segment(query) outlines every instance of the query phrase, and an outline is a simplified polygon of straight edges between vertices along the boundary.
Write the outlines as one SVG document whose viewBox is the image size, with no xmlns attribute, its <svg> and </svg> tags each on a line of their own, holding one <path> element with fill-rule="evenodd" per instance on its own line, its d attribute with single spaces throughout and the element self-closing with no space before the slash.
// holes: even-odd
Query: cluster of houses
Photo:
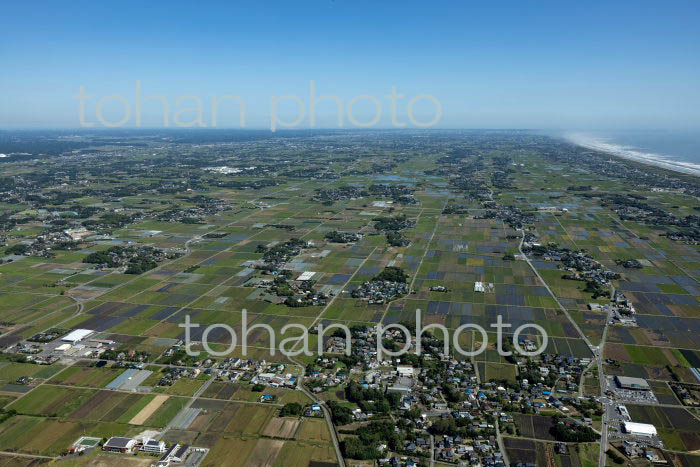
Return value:
<svg viewBox="0 0 700 467">
<path fill-rule="evenodd" d="M 438 458 L 450 462 L 460 461 L 467 462 L 474 467 L 478 466 L 489 467 L 506 467 L 503 459 L 503 455 L 499 449 L 495 436 L 492 435 L 487 437 L 479 436 L 474 440 L 463 439 L 459 436 L 443 436 L 436 444 L 437 453 Z"/>
<path fill-rule="evenodd" d="M 625 455 L 631 459 L 638 458 L 645 459 L 652 463 L 660 462 L 660 457 L 656 450 L 653 449 L 645 443 L 640 443 L 632 441 L 625 441 L 621 448 Z"/>
<path fill-rule="evenodd" d="M 319 370 L 314 370 L 309 373 L 307 381 L 311 391 L 317 393 L 325 391 L 347 382 L 349 376 L 345 370 L 335 368 L 331 362 L 336 359 L 321 358 L 321 364 L 323 365 L 325 361 L 331 368 Z"/>
<path fill-rule="evenodd" d="M 317 273 L 310 271 L 305 271 L 295 279 L 288 279 L 287 275 L 292 275 L 291 270 L 263 269 L 263 277 L 257 276 L 250 277 L 242 286 L 247 287 L 254 287 L 261 290 L 256 298 L 275 304 L 285 304 L 292 307 L 307 306 L 324 306 L 333 295 L 333 291 L 316 290 L 316 280 L 311 280 Z M 267 267 L 264 262 L 251 262 L 253 267 Z M 247 274 L 249 271 L 244 270 Z"/>
<path fill-rule="evenodd" d="M 440 359 L 444 364 L 444 370 L 438 374 L 410 363 L 399 363 L 396 359 L 378 362 L 372 348 L 372 343 L 376 337 L 371 330 L 360 331 L 353 329 L 353 346 L 363 368 L 360 384 L 367 388 L 374 388 L 401 395 L 399 409 L 410 420 L 415 429 L 430 431 L 435 419 L 463 419 L 459 425 L 475 432 L 478 436 L 465 438 L 455 435 L 435 436 L 433 450 L 437 459 L 447 462 L 466 462 L 471 465 L 494 466 L 504 465 L 503 457 L 495 440 L 494 418 L 504 425 L 513 425 L 512 412 L 537 413 L 543 411 L 577 417 L 583 426 L 592 426 L 592 419 L 579 410 L 584 406 L 599 406 L 598 402 L 591 398 L 578 396 L 578 382 L 582 373 L 591 363 L 591 359 L 545 354 L 527 364 L 523 361 L 516 362 L 521 368 L 521 379 L 509 382 L 481 382 L 471 362 L 452 359 L 435 348 L 424 356 L 425 360 Z M 410 465 L 412 455 L 425 456 L 431 451 L 430 438 L 427 434 L 416 439 L 410 437 L 399 453 L 407 455 L 406 459 L 387 457 L 380 460 L 380 465 Z M 346 377 L 347 369 L 340 370 L 335 367 L 335 358 L 324 357 L 325 363 L 319 359 L 316 363 L 323 368 L 309 376 L 328 382 L 317 389 L 318 393 L 329 389 L 337 383 L 342 383 L 342 379 L 333 379 L 339 376 Z M 356 407 L 352 414 L 354 421 L 361 422 L 372 420 L 373 414 Z M 445 400 L 445 382 L 460 396 L 456 399 Z M 356 365 L 349 373 L 360 371 Z M 521 345 L 529 345 L 523 341 Z"/>
<path fill-rule="evenodd" d="M 335 188 L 327 189 L 318 189 L 312 198 L 313 201 L 318 201 L 324 203 L 331 203 L 337 201 L 351 199 L 357 199 L 369 194 L 367 191 L 359 187 L 346 185 Z"/>
<path fill-rule="evenodd" d="M 195 201 L 198 205 L 185 208 L 181 208 L 177 207 L 159 212 L 156 217 L 159 221 L 190 223 L 204 223 L 206 218 L 212 216 L 217 215 L 223 212 L 233 210 L 233 205 L 221 199 L 209 197 L 199 196 Z"/>
<path fill-rule="evenodd" d="M 503 459 L 492 437 L 495 432 L 493 418 L 505 424 L 512 424 L 512 417 L 505 412 L 524 410 L 536 413 L 545 409 L 566 413 L 573 412 L 581 400 L 574 395 L 581 372 L 590 364 L 590 360 L 544 354 L 535 362 L 518 361 L 521 376 L 528 375 L 516 382 L 484 382 L 480 380 L 473 364 L 469 361 L 457 360 L 443 354 L 440 344 L 424 339 L 424 361 L 438 359 L 443 362 L 439 374 L 429 370 L 432 365 L 421 366 L 410 360 L 391 359 L 382 361 L 376 359 L 376 330 L 372 328 L 352 328 L 353 356 L 357 363 L 352 367 L 338 366 L 340 356 L 323 355 L 315 363 L 319 370 L 310 371 L 306 382 L 313 381 L 318 384 L 313 387 L 314 392 L 322 392 L 346 383 L 355 375 L 361 374 L 360 384 L 400 395 L 399 411 L 412 420 L 417 430 L 430 431 L 433 420 L 443 418 L 464 419 L 459 425 L 479 432 L 478 436 L 466 439 L 457 435 L 443 435 L 435 437 L 433 447 L 427 434 L 416 439 L 412 437 L 403 446 L 402 454 L 422 455 L 432 449 L 437 459 L 449 462 L 464 462 L 485 467 L 500 467 Z M 204 373 L 223 381 L 246 381 L 271 387 L 297 387 L 297 378 L 282 365 L 230 357 L 224 360 L 191 360 L 181 367 L 171 367 L 166 370 L 163 384 L 170 384 L 182 377 L 194 378 Z M 145 441 L 140 445 L 116 439 L 105 444 L 107 450 L 157 449 Z M 346 338 L 335 334 L 325 341 L 326 348 L 340 355 L 345 348 Z M 363 422 L 372 419 L 373 413 L 356 408 L 352 414 L 354 421 Z M 323 411 L 319 405 L 313 404 L 304 408 L 304 415 L 323 417 Z M 449 384 L 460 397 L 446 402 L 444 384 Z M 399 341 L 404 337 L 399 330 L 389 330 L 385 337 Z M 163 355 L 175 356 L 181 349 L 178 342 Z M 260 402 L 274 402 L 274 394 L 261 394 Z M 75 336 L 83 341 L 89 340 L 90 336 Z M 416 347 L 413 336 L 409 347 Z M 535 344 L 522 340 L 522 345 Z M 552 380 L 557 381 L 556 388 L 552 387 Z"/>
<path fill-rule="evenodd" d="M 416 190 L 411 186 L 400 184 L 371 184 L 368 190 L 370 194 L 374 196 L 390 197 L 393 202 L 405 205 L 412 205 L 417 204 L 417 201 L 413 194 Z"/>
<path fill-rule="evenodd" d="M 184 378 L 192 379 L 197 378 L 201 373 L 202 375 L 202 370 L 198 368 L 182 367 L 168 367 L 163 370 L 163 375 L 157 384 L 160 386 L 171 386 L 177 381 Z"/>
<path fill-rule="evenodd" d="M 243 287 L 254 287 L 259 290 L 254 296 L 259 299 L 275 304 L 285 304 L 291 307 L 325 306 L 334 294 L 332 287 L 316 286 L 316 280 L 323 274 L 312 271 L 304 271 L 295 278 L 295 264 L 287 264 L 301 260 L 292 258 L 299 255 L 303 250 L 314 246 L 314 242 L 307 242 L 295 239 L 282 243 L 273 242 L 266 245 L 258 245 L 257 253 L 263 253 L 263 258 L 256 260 L 249 260 L 244 263 L 245 269 L 238 274 L 239 277 L 250 277 L 243 283 Z M 324 250 L 318 253 L 312 253 L 311 256 L 325 257 L 332 250 Z M 256 270 L 261 272 L 262 276 L 252 275 Z"/>
<path fill-rule="evenodd" d="M 71 250 L 78 249 L 78 243 L 84 238 L 92 233 L 83 228 L 77 230 L 55 231 L 46 231 L 36 237 L 34 241 L 23 242 L 22 245 L 26 245 L 26 250 L 23 254 L 27 256 L 32 256 L 48 258 L 55 256 L 52 250 Z"/>
<path fill-rule="evenodd" d="M 359 232 L 333 231 L 332 231 L 325 234 L 324 239 L 330 242 L 335 243 L 355 243 L 359 241 L 363 238 L 363 234 Z"/>
<path fill-rule="evenodd" d="M 256 374 L 250 381 L 251 384 L 261 384 L 272 387 L 279 387 L 294 388 L 297 384 L 297 377 L 290 373 L 283 373 L 285 368 L 284 365 L 280 364 L 269 369 L 275 370 L 277 372 L 265 372 Z"/>
<path fill-rule="evenodd" d="M 203 374 L 218 380 L 233 383 L 245 380 L 253 384 L 260 384 L 273 387 L 283 387 L 292 388 L 296 387 L 297 379 L 292 373 L 284 373 L 285 366 L 281 364 L 268 365 L 264 360 L 260 361 L 250 359 L 244 360 L 240 358 L 229 357 L 219 363 L 210 359 L 202 360 L 194 360 L 190 366 L 172 366 L 163 370 L 164 374 L 158 384 L 162 386 L 169 386 L 178 380 L 184 378 L 196 378 Z"/>
<path fill-rule="evenodd" d="M 525 224 L 529 224 L 533 222 L 534 218 L 531 213 L 524 212 L 516 206 L 504 206 L 492 201 L 487 201 L 483 203 L 484 208 L 486 209 L 484 213 L 474 216 L 475 219 L 499 219 L 514 229 L 522 229 Z"/>
<path fill-rule="evenodd" d="M 680 401 L 686 406 L 696 407 L 700 406 L 700 386 L 692 384 L 675 383 L 675 382 L 670 385 Z M 698 381 L 700 381 L 700 371 L 694 368 L 691 370 Z"/>
<path fill-rule="evenodd" d="M 367 188 L 347 185 L 329 189 L 318 189 L 312 198 L 312 200 L 328 204 L 342 200 L 360 199 L 364 197 L 375 196 L 390 198 L 394 202 L 406 205 L 418 204 L 414 196 L 415 188 L 408 185 L 398 184 L 383 184 L 372 184 Z"/>
<path fill-rule="evenodd" d="M 591 281 L 600 285 L 609 285 L 610 281 L 619 278 L 619 274 L 611 271 L 606 268 L 599 262 L 592 258 L 587 252 L 582 250 L 574 251 L 561 247 L 554 243 L 550 243 L 545 245 L 535 242 L 527 240 L 523 242 L 523 252 L 530 253 L 547 261 L 559 262 L 563 263 L 563 269 L 569 272 L 563 278 L 571 280 Z"/>
<path fill-rule="evenodd" d="M 147 245 L 138 245 L 130 241 L 118 246 L 113 246 L 104 251 L 89 254 L 84 258 L 83 262 L 93 264 L 96 269 L 120 267 L 118 268 L 125 268 L 129 273 L 129 268 L 139 264 L 160 263 L 166 260 L 178 258 L 181 254 L 180 250 L 176 249 L 167 250 Z"/>
<path fill-rule="evenodd" d="M 358 298 L 366 301 L 370 304 L 384 304 L 391 300 L 404 295 L 408 293 L 409 285 L 404 282 L 388 281 L 372 280 L 364 283 L 351 291 L 352 298 Z"/>
<path fill-rule="evenodd" d="M 324 338 L 323 348 L 325 353 L 334 354 L 341 354 L 345 352 L 347 343 L 345 337 L 335 336 L 329 336 Z"/>
</svg>

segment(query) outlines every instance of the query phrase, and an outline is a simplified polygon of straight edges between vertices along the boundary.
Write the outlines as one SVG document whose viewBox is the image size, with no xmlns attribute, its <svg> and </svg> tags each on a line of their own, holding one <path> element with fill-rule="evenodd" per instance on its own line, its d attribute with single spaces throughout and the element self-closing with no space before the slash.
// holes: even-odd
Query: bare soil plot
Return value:
<svg viewBox="0 0 700 467">
<path fill-rule="evenodd" d="M 187 429 L 194 431 L 201 432 L 208 432 L 207 428 L 209 425 L 218 414 L 218 412 L 202 410 L 192 422 Z"/>
<path fill-rule="evenodd" d="M 150 402 L 137 414 L 129 421 L 129 424 L 137 425 L 141 425 L 170 397 L 166 395 L 158 395 Z"/>
<path fill-rule="evenodd" d="M 631 358 L 628 353 L 624 345 L 620 344 L 613 343 L 609 343 L 605 345 L 604 351 L 606 358 L 610 358 L 618 361 L 625 362 L 630 362 Z"/>
</svg>

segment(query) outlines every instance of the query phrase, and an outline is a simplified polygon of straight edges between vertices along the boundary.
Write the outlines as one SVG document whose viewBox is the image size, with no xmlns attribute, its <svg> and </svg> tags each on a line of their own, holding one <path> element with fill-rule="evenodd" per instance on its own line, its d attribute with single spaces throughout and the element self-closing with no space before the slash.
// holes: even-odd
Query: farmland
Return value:
<svg viewBox="0 0 700 467">
<path fill-rule="evenodd" d="M 633 420 L 643 423 L 650 423 L 658 428 L 661 438 L 669 449 L 692 452 L 700 449 L 700 435 L 698 432 L 698 419 L 685 409 L 681 408 L 659 407 L 636 405 L 631 405 L 628 409 Z"/>
<path fill-rule="evenodd" d="M 533 438 L 553 441 L 550 430 L 554 423 L 550 417 L 540 416 L 515 415 L 514 420 L 521 436 L 528 438 Z"/>
<path fill-rule="evenodd" d="M 436 459 L 475 463 L 501 446 L 478 447 L 478 439 L 492 440 L 498 418 L 511 461 L 577 467 L 597 465 L 600 432 L 607 414 L 602 402 L 609 376 L 635 376 L 647 381 L 659 405 L 627 404 L 632 421 L 654 425 L 667 449 L 684 453 L 700 449 L 700 428 L 691 397 L 677 395 L 674 384 L 700 384 L 692 369 L 700 367 L 700 251 L 690 239 L 697 212 L 697 179 L 608 158 L 552 138 L 525 132 L 454 132 L 402 135 L 390 132 L 265 135 L 204 143 L 192 136 L 175 132 L 173 138 L 137 133 L 123 140 L 106 135 L 59 157 L 0 162 L 7 177 L 0 219 L 5 229 L 0 266 L 0 405 L 8 416 L 0 424 L 0 450 L 39 456 L 58 456 L 82 434 L 101 438 L 155 431 L 165 441 L 210 449 L 202 465 L 300 465 L 337 461 L 344 451 L 370 462 L 382 456 L 429 456 L 426 440 L 433 439 Z M 428 355 L 375 361 L 376 342 L 400 349 L 406 342 L 412 353 L 420 339 L 395 333 L 378 338 L 373 331 L 377 324 L 414 327 L 418 309 L 424 324 L 436 325 L 421 342 Z M 595 427 L 591 441 L 557 453 L 554 429 L 560 421 Z M 283 339 L 299 336 L 308 329 L 309 351 L 287 357 L 279 351 Z M 347 324 L 355 349 L 344 357 L 345 333 L 319 335 L 318 325 Z M 515 344 L 544 350 L 537 355 L 502 354 L 499 344 L 515 351 Z M 493 324 L 500 318 L 509 325 L 500 340 Z M 68 337 L 75 330 L 90 331 L 77 341 Z M 329 430 L 323 400 L 337 431 Z M 232 330 L 238 344 L 227 354 Z M 287 345 L 303 351 L 303 339 Z M 473 357 L 458 353 L 484 348 Z M 242 346 L 244 325 L 247 329 L 245 354 Z M 399 431 L 384 429 L 390 419 Z M 319 345 L 329 356 L 314 355 Z M 185 331 L 185 320 L 198 324 Z M 444 343 L 453 355 L 442 355 Z"/>
</svg>

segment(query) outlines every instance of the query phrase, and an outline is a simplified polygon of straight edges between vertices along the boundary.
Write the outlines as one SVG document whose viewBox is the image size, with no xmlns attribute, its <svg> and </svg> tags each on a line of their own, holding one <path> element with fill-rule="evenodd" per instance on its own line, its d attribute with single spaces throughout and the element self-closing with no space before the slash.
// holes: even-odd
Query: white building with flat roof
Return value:
<svg viewBox="0 0 700 467">
<path fill-rule="evenodd" d="M 629 434 L 641 436 L 651 437 L 657 435 L 657 431 L 654 425 L 641 423 L 631 422 L 624 422 L 624 431 Z"/>
<path fill-rule="evenodd" d="M 165 442 L 149 439 L 144 441 L 141 449 L 146 452 L 153 453 L 157 453 L 161 454 L 166 451 L 166 447 Z"/>
<path fill-rule="evenodd" d="M 85 329 L 76 329 L 61 339 L 62 342 L 73 343 L 79 342 L 79 341 L 84 339 L 93 334 L 96 331 Z"/>
<path fill-rule="evenodd" d="M 65 352 L 71 349 L 72 347 L 73 346 L 69 343 L 64 343 L 55 348 L 55 351 L 58 352 Z"/>
</svg>

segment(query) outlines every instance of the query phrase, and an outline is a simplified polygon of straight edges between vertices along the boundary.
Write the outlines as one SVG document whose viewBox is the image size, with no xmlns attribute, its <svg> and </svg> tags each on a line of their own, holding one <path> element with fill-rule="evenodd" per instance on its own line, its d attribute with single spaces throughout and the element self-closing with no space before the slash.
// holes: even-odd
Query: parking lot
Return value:
<svg viewBox="0 0 700 467">
<path fill-rule="evenodd" d="M 608 406 L 607 420 L 608 428 L 608 437 L 610 441 L 619 440 L 629 443 L 634 443 L 640 447 L 650 446 L 662 448 L 664 447 L 663 443 L 657 435 L 652 437 L 628 434 L 624 432 L 623 425 L 624 421 L 634 421 L 623 415 L 618 408 L 622 403 L 617 403 Z"/>
<path fill-rule="evenodd" d="M 614 395 L 614 399 L 621 402 L 642 403 L 651 404 L 657 404 L 659 403 L 654 393 L 650 390 L 636 390 L 622 389 L 617 385 L 613 376 L 606 376 L 606 392 L 609 391 Z"/>
</svg>

